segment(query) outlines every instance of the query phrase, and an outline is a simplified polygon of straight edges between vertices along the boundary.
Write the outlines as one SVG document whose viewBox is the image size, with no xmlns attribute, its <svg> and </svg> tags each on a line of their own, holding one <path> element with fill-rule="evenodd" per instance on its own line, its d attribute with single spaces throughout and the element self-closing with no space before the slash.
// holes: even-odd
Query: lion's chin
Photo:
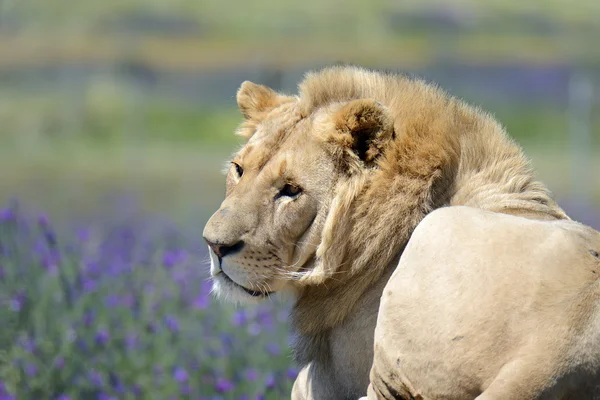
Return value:
<svg viewBox="0 0 600 400">
<path fill-rule="evenodd" d="M 240 304 L 257 303 L 263 300 L 273 294 L 272 292 L 267 293 L 254 291 L 246 288 L 236 283 L 223 272 L 213 276 L 213 285 L 212 292 L 218 297 L 226 301 Z"/>
</svg>

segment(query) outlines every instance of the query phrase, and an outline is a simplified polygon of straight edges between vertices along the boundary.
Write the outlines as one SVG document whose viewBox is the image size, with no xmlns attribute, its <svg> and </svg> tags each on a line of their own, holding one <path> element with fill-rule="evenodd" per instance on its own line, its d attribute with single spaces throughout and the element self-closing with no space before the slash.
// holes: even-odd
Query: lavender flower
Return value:
<svg viewBox="0 0 600 400">
<path fill-rule="evenodd" d="M 95 341 L 99 346 L 103 346 L 107 344 L 108 343 L 110 339 L 110 335 L 107 329 L 103 328 L 99 329 L 95 336 Z"/>
<path fill-rule="evenodd" d="M 175 333 L 179 332 L 179 328 L 180 330 L 178 319 L 173 316 L 167 316 L 165 319 L 165 324 L 170 331 L 174 333 Z"/>
<path fill-rule="evenodd" d="M 248 333 L 252 336 L 257 336 L 261 333 L 262 329 L 262 327 L 256 322 L 252 322 L 254 323 L 249 324 L 247 329 Z"/>
<path fill-rule="evenodd" d="M 281 350 L 280 346 L 275 343 L 269 343 L 267 346 L 267 351 L 270 355 L 275 356 L 279 355 L 281 354 Z"/>
<path fill-rule="evenodd" d="M 28 353 L 32 353 L 35 351 L 36 347 L 35 342 L 33 339 L 29 338 L 22 338 L 24 339 L 20 340 L 21 347 Z"/>
<path fill-rule="evenodd" d="M 189 377 L 187 372 L 184 368 L 180 367 L 176 367 L 173 373 L 173 377 L 176 381 L 181 383 L 186 382 L 187 382 Z"/>
<path fill-rule="evenodd" d="M 79 230 L 78 230 L 76 234 L 77 240 L 81 243 L 87 242 L 89 240 L 90 236 L 90 232 L 89 228 L 83 228 Z"/>
<path fill-rule="evenodd" d="M 215 385 L 215 390 L 219 393 L 225 393 L 231 391 L 235 388 L 235 385 L 230 381 L 224 378 L 219 378 L 221 379 L 218 379 Z"/>
<path fill-rule="evenodd" d="M 234 314 L 232 318 L 232 324 L 237 327 L 244 325 L 247 321 L 247 318 L 246 313 L 242 308 L 241 310 L 237 310 Z"/>
<path fill-rule="evenodd" d="M 186 252 L 182 250 L 166 250 L 163 256 L 163 263 L 165 267 L 170 268 L 185 261 L 188 256 Z"/>
<path fill-rule="evenodd" d="M 137 333 L 133 332 L 131 332 L 126 335 L 125 340 L 125 344 L 127 349 L 130 350 L 135 349 L 139 343 L 139 339 Z"/>
<path fill-rule="evenodd" d="M 91 384 L 96 387 L 100 387 L 104 386 L 104 382 L 103 378 L 101 374 L 94 370 L 90 370 L 88 374 L 88 379 Z"/>
<path fill-rule="evenodd" d="M 15 212 L 10 208 L 5 208 L 0 210 L 0 223 L 14 221 L 16 218 Z"/>
<path fill-rule="evenodd" d="M 16 294 L 10 301 L 10 309 L 15 312 L 20 312 L 24 305 L 26 301 L 26 297 L 24 292 L 21 291 Z"/>
<path fill-rule="evenodd" d="M 254 369 L 249 369 L 248 371 L 247 369 L 245 376 L 247 380 L 252 382 L 257 380 L 259 376 L 258 371 L 257 371 Z"/>
<path fill-rule="evenodd" d="M 25 368 L 25 372 L 29 377 L 33 377 L 37 375 L 38 371 L 38 369 L 36 365 L 32 364 L 27 364 Z"/>
<path fill-rule="evenodd" d="M 294 380 L 297 378 L 299 371 L 295 368 L 288 368 L 287 372 L 286 374 L 289 379 Z"/>
<path fill-rule="evenodd" d="M 276 384 L 276 382 L 275 378 L 273 374 L 269 374 L 265 380 L 265 385 L 267 389 L 271 389 L 275 388 Z"/>
<path fill-rule="evenodd" d="M 96 291 L 98 286 L 97 281 L 91 278 L 85 277 L 84 276 L 82 283 L 82 285 L 84 292 L 88 293 Z"/>
<path fill-rule="evenodd" d="M 194 299 L 192 304 L 195 309 L 202 310 L 207 309 L 210 303 L 210 299 L 209 296 L 204 294 L 200 294 Z"/>
<path fill-rule="evenodd" d="M 92 311 L 88 311 L 84 313 L 83 318 L 83 324 L 85 328 L 90 327 L 93 323 L 95 319 L 95 313 Z"/>
</svg>

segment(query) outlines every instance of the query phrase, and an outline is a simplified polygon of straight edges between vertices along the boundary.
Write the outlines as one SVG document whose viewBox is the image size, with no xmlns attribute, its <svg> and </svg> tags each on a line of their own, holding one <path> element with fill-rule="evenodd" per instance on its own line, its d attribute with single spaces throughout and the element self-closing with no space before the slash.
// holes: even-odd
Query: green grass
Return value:
<svg viewBox="0 0 600 400">
<path fill-rule="evenodd" d="M 0 99 L 0 125 L 3 129 L 0 140 L 0 203 L 16 196 L 56 214 L 84 215 L 90 211 L 106 207 L 107 199 L 113 193 L 131 193 L 137 195 L 140 205 L 149 211 L 166 213 L 183 218 L 192 213 L 208 216 L 217 206 L 224 196 L 224 180 L 220 170 L 230 155 L 244 141 L 232 134 L 242 118 L 236 109 L 197 109 L 189 105 L 157 100 L 140 103 L 130 102 L 125 93 L 116 89 L 90 93 L 83 97 L 76 111 L 63 98 L 38 96 L 32 98 L 11 96 L 10 101 Z M 505 106 L 488 108 L 533 158 L 540 177 L 558 194 L 569 193 L 572 187 L 570 168 L 576 156 L 569 151 L 568 122 L 564 110 L 541 106 L 524 108 Z M 600 144 L 596 138 L 591 170 L 600 170 L 598 151 Z M 600 202 L 600 184 L 591 186 L 594 195 Z M 592 132 L 600 132 L 600 119 L 596 118 Z"/>
</svg>

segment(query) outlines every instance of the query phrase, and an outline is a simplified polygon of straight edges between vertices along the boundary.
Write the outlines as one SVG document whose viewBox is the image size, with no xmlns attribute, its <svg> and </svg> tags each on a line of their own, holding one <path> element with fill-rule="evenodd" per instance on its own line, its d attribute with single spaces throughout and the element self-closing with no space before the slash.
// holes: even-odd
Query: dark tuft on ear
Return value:
<svg viewBox="0 0 600 400">
<path fill-rule="evenodd" d="M 257 120 L 261 119 L 270 111 L 285 102 L 292 101 L 291 97 L 281 95 L 266 86 L 253 83 L 249 81 L 244 81 L 237 92 L 237 103 L 240 110 L 246 119 L 252 119 Z"/>
<path fill-rule="evenodd" d="M 340 144 L 351 151 L 361 160 L 367 165 L 371 165 L 378 156 L 382 153 L 385 146 L 389 140 L 393 138 L 394 132 L 394 120 L 388 108 L 372 99 L 358 99 L 350 102 L 346 104 L 338 111 L 333 115 L 336 132 L 334 139 Z"/>
</svg>

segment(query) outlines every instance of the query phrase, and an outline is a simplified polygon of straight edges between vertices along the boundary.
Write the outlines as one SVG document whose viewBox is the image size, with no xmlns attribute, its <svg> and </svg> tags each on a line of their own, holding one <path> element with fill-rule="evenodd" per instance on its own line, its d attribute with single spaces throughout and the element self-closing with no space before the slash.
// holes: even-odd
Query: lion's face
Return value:
<svg viewBox="0 0 600 400">
<path fill-rule="evenodd" d="M 246 119 L 240 133 L 250 138 L 246 144 L 231 160 L 226 179 L 226 198 L 207 223 L 203 235 L 209 246 L 214 292 L 235 301 L 246 301 L 263 298 L 273 293 L 299 287 L 300 278 L 313 267 L 337 184 L 348 172 L 343 140 L 352 137 L 349 132 L 341 132 L 336 127 L 338 123 L 348 124 L 347 120 L 340 120 L 340 115 L 347 116 L 347 103 L 312 111 L 308 116 L 303 110 L 297 99 L 279 95 L 263 86 L 245 83 L 238 93 L 238 103 Z M 350 114 L 356 118 L 353 107 Z"/>
<path fill-rule="evenodd" d="M 326 205 L 336 173 L 330 158 L 316 140 L 310 134 L 313 122 L 308 119 L 285 121 L 294 106 L 290 105 L 282 111 L 283 115 L 273 115 L 260 123 L 248 143 L 233 157 L 226 179 L 226 198 L 217 212 L 211 217 L 204 231 L 205 238 L 209 244 L 211 259 L 211 273 L 216 291 L 238 300 L 245 298 L 259 298 L 283 289 L 313 256 L 319 243 L 323 219 L 317 217 Z"/>
</svg>

